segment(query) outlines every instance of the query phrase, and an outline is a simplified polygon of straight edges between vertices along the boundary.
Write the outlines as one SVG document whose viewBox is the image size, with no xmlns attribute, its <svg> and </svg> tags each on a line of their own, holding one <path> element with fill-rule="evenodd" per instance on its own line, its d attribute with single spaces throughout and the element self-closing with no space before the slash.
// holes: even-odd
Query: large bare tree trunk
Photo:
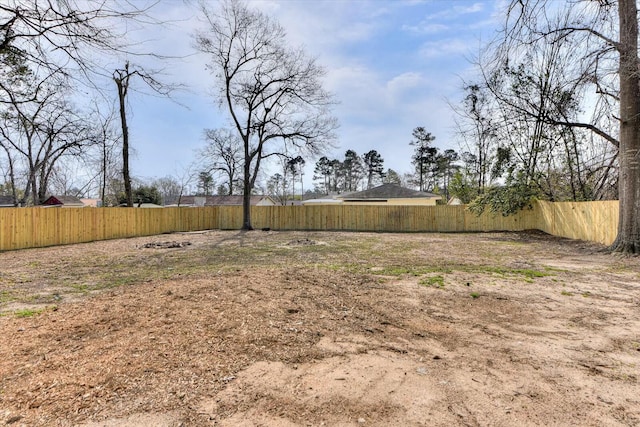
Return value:
<svg viewBox="0 0 640 427">
<path fill-rule="evenodd" d="M 129 166 L 129 140 L 128 129 L 126 119 L 126 114 L 124 104 L 124 98 L 121 98 L 120 103 L 120 112 L 122 127 L 122 139 L 123 144 L 122 148 L 123 162 L 123 176 L 126 201 L 128 207 L 133 207 L 133 201 L 131 181 Z"/>
<path fill-rule="evenodd" d="M 610 249 L 626 253 L 640 253 L 640 102 L 640 77 L 638 71 L 638 28 L 636 0 L 619 0 L 619 24 L 620 38 L 618 48 L 620 55 L 620 67 L 619 71 L 620 85 L 620 132 L 619 155 L 620 168 L 619 185 L 619 221 L 618 236 Z"/>
<path fill-rule="evenodd" d="M 250 172 L 251 168 L 251 164 L 250 159 L 246 159 L 244 164 L 243 195 L 243 221 L 242 230 L 253 230 L 251 222 L 251 194 L 252 188 L 250 178 L 251 174 Z"/>
<path fill-rule="evenodd" d="M 129 71 L 129 64 L 127 61 L 124 70 L 117 70 L 114 74 L 114 80 L 117 86 L 119 102 L 119 110 L 121 122 L 122 132 L 123 177 L 125 193 L 126 203 L 128 207 L 133 207 L 133 197 L 129 165 L 129 138 L 126 114 L 126 98 L 128 90 L 129 80 L 131 75 Z"/>
</svg>

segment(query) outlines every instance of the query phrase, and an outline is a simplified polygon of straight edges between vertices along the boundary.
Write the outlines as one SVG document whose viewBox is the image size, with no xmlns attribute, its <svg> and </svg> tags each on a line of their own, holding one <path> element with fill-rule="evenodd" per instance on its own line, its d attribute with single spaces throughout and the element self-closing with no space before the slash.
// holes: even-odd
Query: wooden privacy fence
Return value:
<svg viewBox="0 0 640 427">
<path fill-rule="evenodd" d="M 536 228 L 552 235 L 588 241 L 592 241 L 607 245 L 612 244 L 617 236 L 619 217 L 619 201 L 579 202 L 552 202 L 538 201 L 536 205 L 538 220 L 538 224 Z"/>
<path fill-rule="evenodd" d="M 190 231 L 217 228 L 217 210 L 210 208 L 165 208 L 161 209 L 115 208 L 36 208 L 0 208 L 0 250 L 7 250 L 85 242 L 118 238 L 152 235 L 178 231 Z"/>
<path fill-rule="evenodd" d="M 267 228 L 278 230 L 333 230 L 399 232 L 452 232 L 495 231 L 499 230 L 512 231 L 536 228 L 537 222 L 537 210 L 529 210 L 507 217 L 491 214 L 485 214 L 479 217 L 469 211 L 463 206 L 413 206 L 322 205 L 316 206 L 260 206 L 252 207 L 252 224 L 256 229 Z M 240 229 L 242 224 L 242 207 L 221 207 L 219 213 L 219 229 Z"/>
<path fill-rule="evenodd" d="M 478 217 L 463 206 L 367 206 L 351 205 L 287 206 L 252 206 L 252 223 L 255 228 L 269 228 L 275 230 L 326 230 L 404 232 L 457 232 L 541 230 L 554 235 L 611 244 L 616 237 L 618 201 L 607 202 L 557 203 L 537 202 L 531 210 L 525 210 L 509 217 L 488 213 Z M 219 207 L 144 209 L 132 208 L 0 208 L 0 250 L 7 250 L 58 245 L 128 237 L 145 236 L 180 231 L 194 231 L 212 229 L 234 230 L 242 227 L 242 207 Z"/>
</svg>

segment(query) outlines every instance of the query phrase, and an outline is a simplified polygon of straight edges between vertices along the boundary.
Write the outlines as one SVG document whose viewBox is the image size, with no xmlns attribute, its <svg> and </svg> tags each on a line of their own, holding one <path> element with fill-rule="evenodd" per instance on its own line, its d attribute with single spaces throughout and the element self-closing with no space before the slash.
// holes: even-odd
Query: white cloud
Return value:
<svg viewBox="0 0 640 427">
<path fill-rule="evenodd" d="M 439 78 L 429 78 L 420 72 L 407 71 L 387 79 L 383 77 L 384 70 L 375 70 L 359 65 L 337 68 L 330 73 L 331 89 L 342 95 L 340 104 L 335 111 L 345 123 L 339 131 L 339 147 L 330 155 L 341 159 L 345 150 L 352 149 L 361 154 L 375 148 L 385 158 L 385 167 L 390 168 L 402 173 L 410 170 L 412 148 L 409 144 L 412 130 L 418 126 L 425 126 L 439 137 L 438 142 L 447 143 L 448 125 L 450 114 L 443 95 L 437 91 L 441 83 L 448 85 Z"/>
<path fill-rule="evenodd" d="M 350 42 L 364 41 L 369 39 L 376 30 L 376 25 L 372 23 L 357 22 L 350 25 L 340 28 L 337 33 L 337 38 L 339 41 Z"/>
<path fill-rule="evenodd" d="M 347 65 L 342 67 L 334 68 L 329 72 L 326 79 L 329 90 L 337 93 L 340 92 L 347 93 L 353 90 L 368 90 L 371 86 L 375 84 L 376 77 L 374 73 L 363 66 L 357 65 Z"/>
<path fill-rule="evenodd" d="M 454 8 L 458 14 L 467 14 L 481 12 L 484 10 L 484 4 L 479 2 L 477 2 L 470 6 L 456 6 L 456 8 Z"/>
<path fill-rule="evenodd" d="M 286 30 L 289 41 L 295 45 L 303 45 L 314 54 L 342 47 L 346 44 L 356 43 L 369 40 L 378 30 L 382 18 L 387 12 L 385 8 L 378 7 L 376 1 L 371 4 L 366 2 L 358 3 L 359 8 L 354 8 L 352 2 L 332 1 L 271 1 L 267 3 L 277 4 L 279 7 L 271 7 L 272 14 Z M 262 4 L 262 1 L 255 1 L 250 4 Z"/>
<path fill-rule="evenodd" d="M 470 5 L 453 2 L 449 2 L 450 7 L 437 11 L 432 11 L 428 8 L 423 9 L 428 13 L 418 24 L 406 24 L 401 27 L 403 31 L 414 34 L 437 34 L 446 32 L 457 31 L 463 27 L 466 29 L 470 24 L 468 15 L 479 14 L 484 11 L 485 5 L 481 2 L 477 2 Z"/>
<path fill-rule="evenodd" d="M 439 23 L 429 23 L 424 21 L 417 25 L 403 25 L 402 30 L 412 33 L 419 34 L 434 34 L 443 32 L 448 30 L 450 27 L 447 25 Z"/>
<path fill-rule="evenodd" d="M 450 135 L 451 113 L 444 98 L 456 99 L 459 82 L 456 75 L 469 68 L 461 59 L 477 46 L 469 29 L 489 18 L 487 5 L 481 3 L 432 1 L 300 1 L 258 0 L 250 3 L 279 21 L 286 30 L 290 43 L 295 46 L 302 45 L 307 53 L 318 58 L 318 62 L 326 67 L 325 87 L 336 95 L 339 102 L 334 111 L 342 125 L 338 131 L 340 147 L 328 155 L 341 159 L 346 149 L 353 149 L 360 154 L 375 148 L 384 156 L 386 166 L 401 172 L 409 172 L 412 148 L 409 144 L 413 127 L 424 126 L 437 137 L 436 145 L 442 148 L 454 148 Z M 214 79 L 204 67 L 207 58 L 197 55 L 173 62 L 168 70 L 192 87 L 192 93 L 179 97 L 193 109 L 185 111 L 171 102 L 145 99 L 138 107 L 131 125 L 136 138 L 134 143 L 140 154 L 135 164 L 136 173 L 145 176 L 161 176 L 174 171 L 176 161 L 187 165 L 193 157 L 193 149 L 201 144 L 202 129 L 226 125 L 227 114 L 217 108 L 209 93 Z M 154 46 L 174 55 L 192 53 L 192 33 L 199 24 L 195 20 L 179 21 L 183 17 L 196 14 L 194 9 L 186 10 L 184 2 L 160 2 L 164 12 L 163 19 L 178 21 L 169 30 L 148 35 Z M 309 159 L 306 179 L 311 179 L 315 159 Z"/>
<path fill-rule="evenodd" d="M 422 75 L 417 72 L 407 72 L 396 76 L 386 83 L 386 88 L 391 99 L 395 100 L 407 94 L 407 91 L 414 91 L 425 83 Z"/>
<path fill-rule="evenodd" d="M 398 108 L 402 109 L 415 102 L 425 90 L 428 82 L 421 73 L 410 71 L 394 76 L 389 79 L 384 79 L 381 72 L 359 66 L 344 67 L 333 70 L 329 73 L 327 85 L 330 90 L 337 94 L 340 102 L 338 109 L 349 117 L 359 120 L 371 120 L 388 119 L 395 114 L 397 114 Z"/>
<path fill-rule="evenodd" d="M 450 39 L 446 40 L 430 41 L 423 44 L 420 49 L 420 55 L 425 58 L 435 58 L 449 56 L 463 56 L 469 54 L 471 50 L 471 47 L 467 41 L 460 39 Z"/>
<path fill-rule="evenodd" d="M 484 11 L 484 3 L 480 2 L 477 2 L 469 6 L 461 4 L 457 2 L 449 2 L 453 7 L 431 14 L 428 17 L 429 20 L 446 20 L 457 19 L 464 15 L 473 14 L 478 13 Z"/>
</svg>

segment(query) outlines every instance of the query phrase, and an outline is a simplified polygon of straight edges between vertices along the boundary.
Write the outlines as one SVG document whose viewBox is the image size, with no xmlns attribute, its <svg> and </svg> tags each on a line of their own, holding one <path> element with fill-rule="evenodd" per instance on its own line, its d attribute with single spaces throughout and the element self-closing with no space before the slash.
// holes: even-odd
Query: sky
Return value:
<svg viewBox="0 0 640 427">
<path fill-rule="evenodd" d="M 352 149 L 361 155 L 370 150 L 376 150 L 383 156 L 385 169 L 390 168 L 402 174 L 411 171 L 412 130 L 420 125 L 437 138 L 433 144 L 442 150 L 449 148 L 460 150 L 451 104 L 458 103 L 462 98 L 463 81 L 474 81 L 477 75 L 471 62 L 481 47 L 494 36 L 501 23 L 500 11 L 503 0 L 480 1 L 462 0 L 328 0 L 254 0 L 247 3 L 275 18 L 285 29 L 291 46 L 301 46 L 327 70 L 323 87 L 333 93 L 338 103 L 332 110 L 339 122 L 336 146 L 325 154 L 330 158 L 344 159 L 345 150 Z M 228 116 L 214 97 L 214 79 L 206 68 L 207 58 L 193 49 L 193 33 L 203 25 L 198 18 L 196 3 L 178 0 L 162 0 L 154 11 L 155 16 L 168 23 L 161 29 L 133 29 L 131 36 L 144 41 L 143 47 L 175 57 L 163 64 L 163 73 L 157 76 L 164 81 L 183 84 L 187 90 L 176 92 L 171 100 L 135 93 L 130 98 L 130 139 L 135 151 L 131 165 L 133 175 L 145 180 L 171 175 L 183 176 L 200 157 L 196 151 L 204 146 L 203 129 L 229 126 Z M 316 159 L 307 159 L 304 188 L 310 189 Z M 278 171 L 274 164 L 265 170 L 266 177 Z"/>
</svg>

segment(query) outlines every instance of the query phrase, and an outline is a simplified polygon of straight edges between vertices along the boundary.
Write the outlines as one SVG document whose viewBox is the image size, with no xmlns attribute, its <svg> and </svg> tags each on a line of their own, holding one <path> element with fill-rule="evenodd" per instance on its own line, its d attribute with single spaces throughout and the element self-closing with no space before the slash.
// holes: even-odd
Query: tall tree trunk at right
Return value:
<svg viewBox="0 0 640 427">
<path fill-rule="evenodd" d="M 638 71 L 638 28 L 636 0 L 619 0 L 619 26 L 620 38 L 618 48 L 620 55 L 620 66 L 619 70 L 620 86 L 620 131 L 619 154 L 620 169 L 619 184 L 619 221 L 618 236 L 610 249 L 626 253 L 640 253 L 640 101 L 640 77 Z"/>
</svg>

